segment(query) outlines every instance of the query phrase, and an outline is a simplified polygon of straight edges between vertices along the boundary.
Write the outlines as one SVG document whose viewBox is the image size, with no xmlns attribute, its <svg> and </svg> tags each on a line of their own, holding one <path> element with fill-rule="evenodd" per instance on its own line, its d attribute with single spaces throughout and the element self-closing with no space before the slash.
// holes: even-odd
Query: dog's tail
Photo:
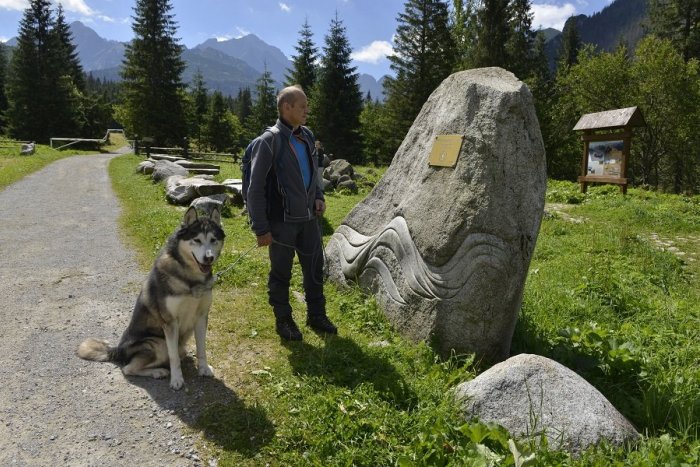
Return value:
<svg viewBox="0 0 700 467">
<path fill-rule="evenodd" d="M 108 342 L 92 338 L 88 338 L 80 344 L 77 350 L 77 355 L 82 359 L 100 362 L 113 362 L 117 360 L 118 348 L 110 346 Z"/>
</svg>

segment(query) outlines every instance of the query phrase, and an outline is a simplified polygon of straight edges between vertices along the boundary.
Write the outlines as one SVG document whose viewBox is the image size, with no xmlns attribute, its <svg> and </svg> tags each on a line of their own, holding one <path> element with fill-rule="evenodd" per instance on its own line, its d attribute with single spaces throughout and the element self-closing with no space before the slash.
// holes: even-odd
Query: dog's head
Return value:
<svg viewBox="0 0 700 467">
<path fill-rule="evenodd" d="M 183 221 L 176 235 L 178 242 L 178 250 L 185 263 L 195 270 L 207 275 L 211 273 L 212 266 L 219 256 L 223 247 L 225 235 L 221 225 L 219 209 L 214 209 L 207 215 L 200 215 L 194 207 L 190 207 L 185 214 Z"/>
</svg>

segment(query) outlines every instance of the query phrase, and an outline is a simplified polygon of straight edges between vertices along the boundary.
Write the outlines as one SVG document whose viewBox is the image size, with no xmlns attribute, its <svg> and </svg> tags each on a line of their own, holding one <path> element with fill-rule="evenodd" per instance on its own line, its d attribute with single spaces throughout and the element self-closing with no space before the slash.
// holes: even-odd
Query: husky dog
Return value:
<svg viewBox="0 0 700 467">
<path fill-rule="evenodd" d="M 87 360 L 116 363 L 121 366 L 124 375 L 148 376 L 162 379 L 170 374 L 170 387 L 178 391 L 184 384 L 180 360 L 185 354 L 185 344 L 194 332 L 199 375 L 213 377 L 213 371 L 207 362 L 205 343 L 209 310 L 212 302 L 212 289 L 214 281 L 212 266 L 221 252 L 225 235 L 220 223 L 220 212 L 214 209 L 208 217 L 199 217 L 195 208 L 190 207 L 184 216 L 182 224 L 170 237 L 156 260 L 143 286 L 136 302 L 130 322 L 117 347 L 111 347 L 107 342 L 90 338 L 81 343 L 77 351 L 78 356 Z"/>
</svg>

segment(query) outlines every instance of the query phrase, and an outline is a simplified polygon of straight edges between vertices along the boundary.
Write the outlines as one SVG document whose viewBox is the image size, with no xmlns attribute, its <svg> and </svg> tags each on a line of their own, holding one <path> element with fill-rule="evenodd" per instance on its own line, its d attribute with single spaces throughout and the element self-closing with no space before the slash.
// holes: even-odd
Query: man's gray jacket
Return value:
<svg viewBox="0 0 700 467">
<path fill-rule="evenodd" d="M 258 237 L 270 232 L 270 220 L 282 220 L 286 222 L 304 222 L 315 218 L 315 199 L 325 200 L 320 186 L 314 136 L 308 128 L 302 126 L 298 129 L 306 146 L 312 178 L 309 189 L 305 187 L 299 163 L 291 141 L 292 129 L 278 119 L 275 125 L 277 131 L 266 131 L 258 138 L 254 146 L 251 164 L 250 183 L 247 193 L 247 207 L 253 230 Z M 274 171 L 276 177 L 268 177 L 269 171 Z M 267 182 L 278 185 L 268 187 Z"/>
</svg>

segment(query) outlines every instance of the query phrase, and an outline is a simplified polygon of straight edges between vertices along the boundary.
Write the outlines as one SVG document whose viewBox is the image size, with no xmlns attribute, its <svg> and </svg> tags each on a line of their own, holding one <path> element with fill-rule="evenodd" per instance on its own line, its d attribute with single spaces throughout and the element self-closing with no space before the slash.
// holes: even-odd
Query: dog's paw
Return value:
<svg viewBox="0 0 700 467">
<path fill-rule="evenodd" d="M 198 371 L 200 376 L 207 377 L 214 377 L 214 372 L 213 368 L 209 365 L 208 364 L 204 364 L 199 366 L 199 370 Z"/>
<path fill-rule="evenodd" d="M 164 368 L 157 368 L 152 370 L 151 375 L 153 378 L 158 379 L 162 379 L 167 377 L 170 373 L 170 371 Z"/>
<path fill-rule="evenodd" d="M 182 375 L 174 375 L 171 377 L 170 384 L 170 388 L 176 390 L 178 390 L 182 388 L 184 384 L 184 379 Z"/>
</svg>

